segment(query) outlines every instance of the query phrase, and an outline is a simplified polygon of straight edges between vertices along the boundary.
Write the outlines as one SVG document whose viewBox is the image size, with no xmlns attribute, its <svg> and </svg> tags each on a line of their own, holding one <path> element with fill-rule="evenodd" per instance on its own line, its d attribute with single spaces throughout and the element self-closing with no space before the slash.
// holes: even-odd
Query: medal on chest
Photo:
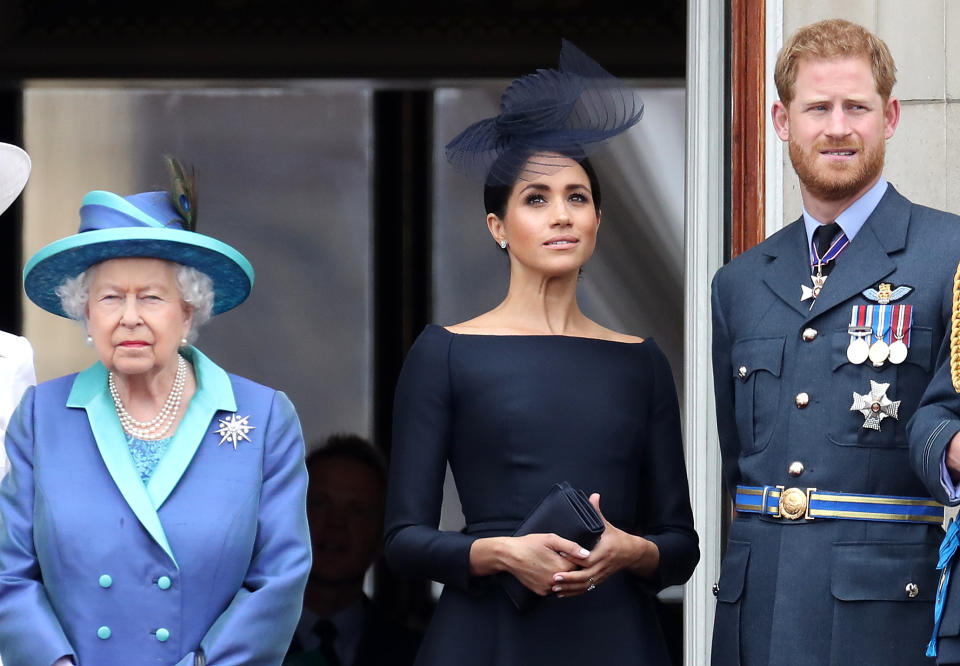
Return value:
<svg viewBox="0 0 960 666">
<path fill-rule="evenodd" d="M 827 278 L 825 275 L 811 275 L 810 277 L 813 285 L 812 288 L 806 285 L 801 285 L 802 294 L 801 299 L 801 303 L 810 300 L 810 307 L 812 310 L 815 300 L 819 295 Z"/>
<path fill-rule="evenodd" d="M 889 355 L 889 346 L 886 341 L 887 334 L 889 329 L 889 306 L 883 305 L 876 306 L 868 306 L 868 316 L 872 323 L 872 340 L 869 351 L 868 356 L 872 364 L 876 367 L 881 367 L 887 359 Z"/>
<path fill-rule="evenodd" d="M 811 255 L 811 266 L 814 273 L 810 276 L 812 287 L 805 284 L 801 284 L 801 302 L 810 301 L 811 310 L 823 288 L 828 276 L 823 273 L 824 266 L 837 257 L 849 244 L 849 240 L 845 234 L 841 232 L 833 241 L 831 245 L 824 255 L 820 256 L 815 243 L 811 241 L 810 249 Z"/>
<path fill-rule="evenodd" d="M 866 429 L 881 430 L 881 422 L 889 416 L 898 421 L 898 412 L 901 401 L 893 401 L 888 398 L 886 393 L 889 388 L 890 383 L 881 383 L 871 380 L 871 390 L 865 394 L 859 394 L 853 391 L 853 404 L 849 411 L 859 411 L 864 415 L 864 422 L 862 427 Z"/>
<path fill-rule="evenodd" d="M 896 365 L 903 363 L 908 358 L 913 317 L 912 305 L 892 304 L 890 302 L 908 295 L 914 288 L 905 285 L 892 289 L 889 283 L 881 283 L 877 289 L 868 289 L 862 292 L 863 296 L 876 302 L 872 305 L 852 305 L 848 331 L 850 338 L 847 350 L 847 358 L 850 363 L 858 365 L 869 359 L 875 367 L 881 367 L 887 361 Z"/>
</svg>

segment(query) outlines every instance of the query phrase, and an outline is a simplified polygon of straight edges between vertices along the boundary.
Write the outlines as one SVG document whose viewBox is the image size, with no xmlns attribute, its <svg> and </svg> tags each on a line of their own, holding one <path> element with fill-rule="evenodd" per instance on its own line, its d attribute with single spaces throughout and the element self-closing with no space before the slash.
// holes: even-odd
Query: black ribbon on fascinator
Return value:
<svg viewBox="0 0 960 666">
<path fill-rule="evenodd" d="M 446 158 L 455 169 L 471 177 L 483 178 L 488 185 L 511 185 L 516 179 L 531 180 L 537 176 L 553 173 L 564 165 L 558 156 L 581 160 L 602 142 L 632 127 L 643 115 L 643 103 L 636 91 L 625 85 L 570 42 L 563 39 L 558 69 L 543 69 L 515 80 L 501 96 L 500 115 L 470 125 L 446 146 Z"/>
</svg>

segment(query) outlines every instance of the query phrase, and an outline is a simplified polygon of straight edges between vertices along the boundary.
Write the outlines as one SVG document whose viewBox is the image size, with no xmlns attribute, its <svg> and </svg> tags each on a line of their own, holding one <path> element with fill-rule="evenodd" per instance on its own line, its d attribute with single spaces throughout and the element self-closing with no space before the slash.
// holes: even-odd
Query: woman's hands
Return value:
<svg viewBox="0 0 960 666">
<path fill-rule="evenodd" d="M 600 539 L 588 557 L 582 558 L 578 562 L 582 569 L 574 570 L 559 568 L 555 572 L 551 589 L 560 598 L 578 595 L 590 590 L 592 586 L 598 586 L 611 575 L 623 569 L 628 569 L 640 576 L 650 576 L 655 572 L 659 564 L 659 549 L 655 544 L 643 538 L 624 531 L 614 526 L 604 517 L 600 507 L 600 494 L 594 493 L 588 498 L 604 521 L 605 529 Z"/>
<path fill-rule="evenodd" d="M 552 534 L 532 534 L 519 537 L 495 537 L 478 539 L 471 546 L 470 555 L 471 575 L 488 575 L 501 571 L 506 571 L 512 574 L 525 586 L 542 597 L 551 593 L 554 577 L 557 572 L 570 572 L 580 567 L 591 553 L 574 542 Z"/>
<path fill-rule="evenodd" d="M 619 529 L 606 520 L 600 509 L 600 495 L 594 492 L 589 499 L 604 521 L 605 531 L 592 552 L 571 541 L 552 534 L 532 534 L 520 537 L 494 537 L 477 539 L 471 546 L 470 555 L 471 575 L 481 576 L 506 571 L 513 574 L 523 585 L 542 597 L 554 592 L 561 598 L 579 595 L 589 590 L 591 585 L 598 585 L 611 575 L 623 569 L 628 569 L 639 576 L 651 576 L 659 566 L 659 549 L 653 542 Z"/>
</svg>

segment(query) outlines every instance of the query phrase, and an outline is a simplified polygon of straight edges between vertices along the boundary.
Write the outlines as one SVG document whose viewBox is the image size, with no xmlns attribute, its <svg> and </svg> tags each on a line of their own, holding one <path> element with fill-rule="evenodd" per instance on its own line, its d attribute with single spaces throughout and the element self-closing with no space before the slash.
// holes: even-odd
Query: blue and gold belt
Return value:
<svg viewBox="0 0 960 666">
<path fill-rule="evenodd" d="M 789 520 L 811 520 L 821 518 L 933 524 L 942 524 L 944 516 L 944 506 L 931 498 L 922 498 L 822 491 L 815 488 L 786 488 L 782 486 L 747 486 L 737 485 L 735 507 L 738 512 L 753 513 Z"/>
</svg>

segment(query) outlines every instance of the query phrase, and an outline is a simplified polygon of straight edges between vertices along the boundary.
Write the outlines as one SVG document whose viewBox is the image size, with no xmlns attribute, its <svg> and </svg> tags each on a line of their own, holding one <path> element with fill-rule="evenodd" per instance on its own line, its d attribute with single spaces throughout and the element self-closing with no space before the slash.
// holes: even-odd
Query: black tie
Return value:
<svg viewBox="0 0 960 666">
<path fill-rule="evenodd" d="M 332 621 L 323 619 L 314 624 L 313 632 L 321 638 L 321 645 L 320 650 L 328 666 L 341 666 L 341 662 L 334 648 L 334 643 L 338 632 L 336 627 Z"/>
<path fill-rule="evenodd" d="M 818 225 L 813 234 L 813 239 L 819 257 L 825 256 L 829 250 L 839 231 L 839 225 L 835 222 Z M 832 269 L 834 261 L 831 261 L 821 266 L 821 275 L 828 275 Z M 816 265 L 813 269 L 816 270 Z"/>
</svg>

